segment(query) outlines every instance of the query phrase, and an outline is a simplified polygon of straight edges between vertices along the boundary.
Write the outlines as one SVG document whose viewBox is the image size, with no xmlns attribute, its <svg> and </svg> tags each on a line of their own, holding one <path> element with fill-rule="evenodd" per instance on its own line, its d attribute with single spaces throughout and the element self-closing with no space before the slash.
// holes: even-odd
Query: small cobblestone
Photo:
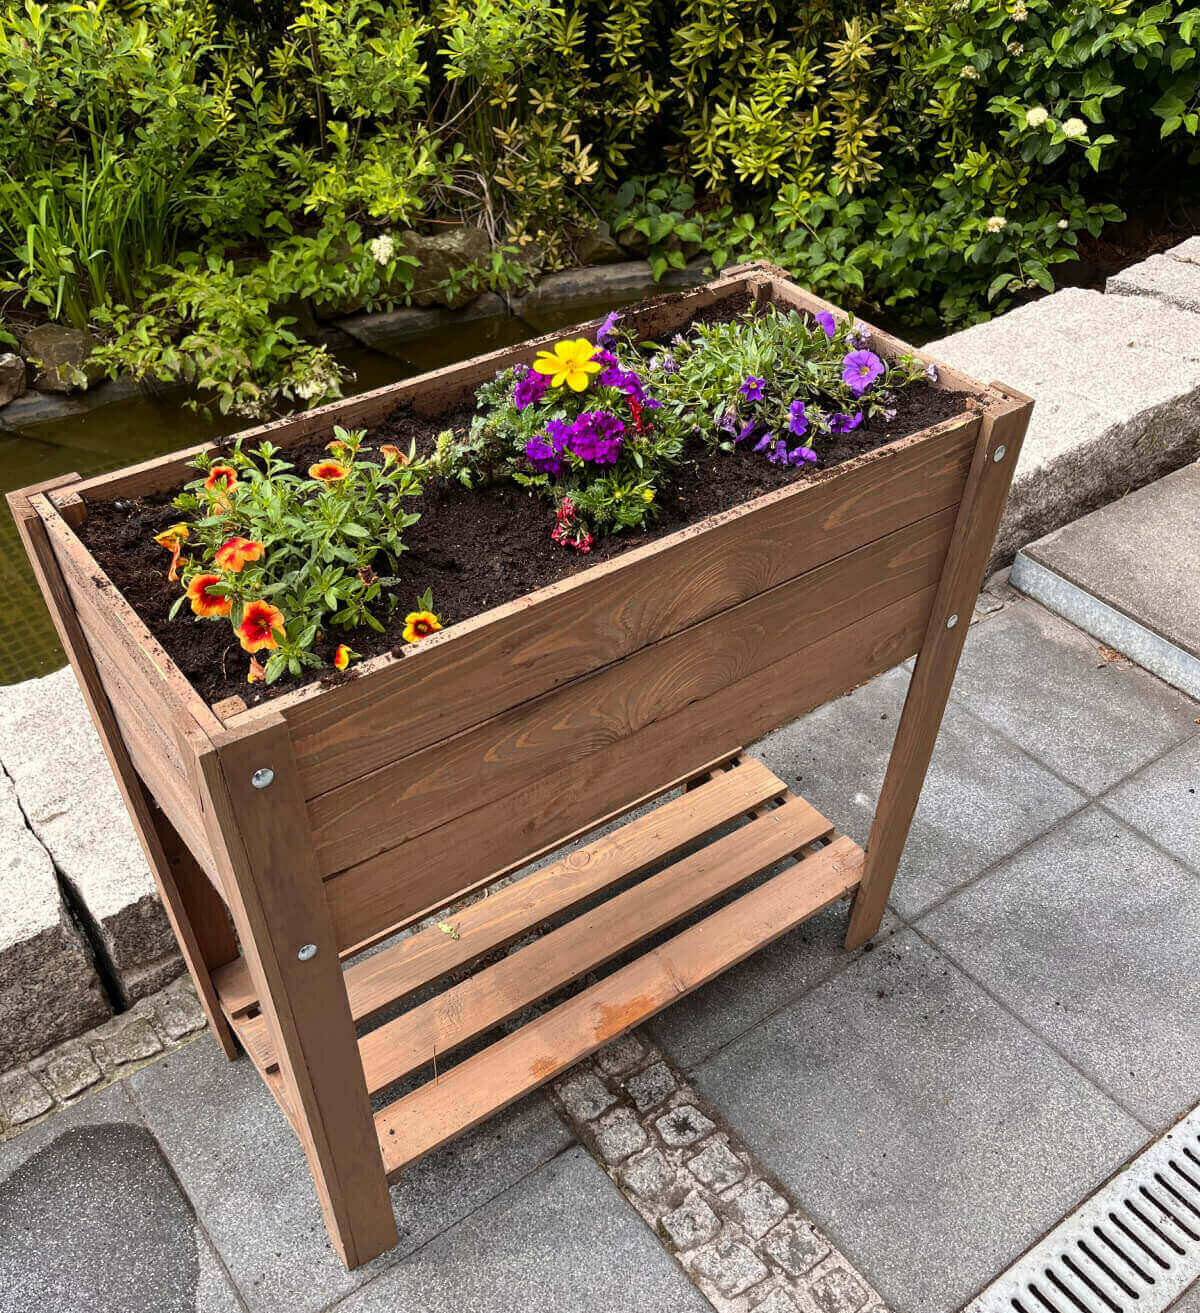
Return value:
<svg viewBox="0 0 1200 1313">
<path fill-rule="evenodd" d="M 111 1069 L 150 1058 L 163 1051 L 163 1043 L 147 1020 L 137 1019 L 105 1036 L 92 1046 L 93 1054 L 105 1070 Z"/>
<path fill-rule="evenodd" d="M 592 1121 L 617 1103 L 617 1098 L 595 1074 L 586 1070 L 574 1074 L 556 1087 L 558 1093 L 570 1116 L 581 1122 Z"/>
<path fill-rule="evenodd" d="M 809 1294 L 821 1313 L 860 1313 L 872 1299 L 871 1292 L 857 1275 L 844 1268 L 831 1268 L 812 1284 Z"/>
<path fill-rule="evenodd" d="M 19 1126 L 47 1112 L 54 1104 L 54 1100 L 42 1084 L 31 1073 L 20 1071 L 0 1081 L 0 1108 L 11 1125 Z"/>
<path fill-rule="evenodd" d="M 657 1062 L 626 1081 L 626 1090 L 638 1111 L 644 1113 L 662 1103 L 677 1087 L 676 1081 L 664 1062 Z"/>
<path fill-rule="evenodd" d="M 750 1236 L 757 1240 L 762 1239 L 789 1211 L 789 1203 L 765 1181 L 759 1180 L 729 1204 L 733 1216 Z"/>
<path fill-rule="evenodd" d="M 684 1251 L 706 1243 L 714 1238 L 721 1229 L 720 1220 L 704 1200 L 697 1195 L 686 1201 L 683 1205 L 661 1217 L 660 1226 L 678 1250 Z"/>
<path fill-rule="evenodd" d="M 606 1161 L 613 1164 L 620 1162 L 648 1145 L 648 1137 L 639 1122 L 628 1109 L 619 1108 L 605 1116 L 596 1124 L 595 1133 L 598 1149 Z"/>
<path fill-rule="evenodd" d="M 730 1297 L 741 1294 L 769 1276 L 769 1270 L 746 1245 L 728 1238 L 717 1240 L 694 1253 L 689 1260 L 692 1267 L 697 1273 L 712 1283 L 721 1294 Z"/>
<path fill-rule="evenodd" d="M 204 1027 L 207 1023 L 203 1011 L 188 982 L 185 989 L 172 989 L 156 1002 L 155 1012 L 159 1025 L 169 1041 L 179 1041 Z"/>
<path fill-rule="evenodd" d="M 42 1078 L 57 1100 L 63 1102 L 75 1097 L 102 1079 L 103 1073 L 95 1061 L 87 1045 L 79 1041 L 73 1041 L 48 1055 L 36 1059 L 33 1068 Z"/>
<path fill-rule="evenodd" d="M 675 1180 L 675 1174 L 671 1166 L 660 1152 L 655 1149 L 625 1164 L 620 1171 L 621 1182 L 626 1189 L 646 1200 L 656 1201 L 669 1191 Z"/>
<path fill-rule="evenodd" d="M 713 1191 L 719 1193 L 742 1181 L 747 1173 L 746 1167 L 723 1140 L 714 1140 L 688 1162 L 688 1168 L 694 1176 Z"/>
<path fill-rule="evenodd" d="M 764 1251 L 790 1276 L 796 1277 L 807 1271 L 830 1252 L 828 1245 L 824 1243 L 809 1224 L 801 1219 L 794 1216 L 786 1219 L 767 1234 L 763 1242 Z"/>
<path fill-rule="evenodd" d="M 666 1145 L 672 1148 L 680 1148 L 694 1143 L 708 1135 L 716 1129 L 712 1121 L 693 1105 L 681 1105 L 656 1120 L 655 1127 Z"/>
<path fill-rule="evenodd" d="M 630 1033 L 613 1041 L 595 1055 L 595 1060 L 602 1071 L 610 1075 L 622 1075 L 636 1068 L 643 1060 L 646 1055 L 646 1049 L 634 1033 Z"/>
<path fill-rule="evenodd" d="M 783 1288 L 776 1287 L 764 1300 L 753 1306 L 753 1313 L 797 1313 L 797 1304 Z"/>
</svg>

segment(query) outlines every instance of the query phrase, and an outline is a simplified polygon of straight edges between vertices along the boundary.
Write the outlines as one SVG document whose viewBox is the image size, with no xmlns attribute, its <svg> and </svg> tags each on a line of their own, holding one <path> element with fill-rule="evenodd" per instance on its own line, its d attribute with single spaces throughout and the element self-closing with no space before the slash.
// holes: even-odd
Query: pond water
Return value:
<svg viewBox="0 0 1200 1313">
<path fill-rule="evenodd" d="M 0 409 L 0 493 L 74 472 L 88 478 L 251 426 L 243 417 L 202 416 L 180 406 L 177 400 L 140 394 L 76 415 L 14 429 L 5 425 L 5 412 Z M 418 338 L 377 342 L 375 349 L 357 348 L 337 352 L 339 360 L 355 375 L 344 387 L 348 396 L 598 316 L 654 292 L 652 285 L 612 300 L 561 302 L 524 319 L 508 315 L 459 323 Z M 65 664 L 65 658 L 7 510 L 0 511 L 0 685 L 47 674 Z"/>
</svg>

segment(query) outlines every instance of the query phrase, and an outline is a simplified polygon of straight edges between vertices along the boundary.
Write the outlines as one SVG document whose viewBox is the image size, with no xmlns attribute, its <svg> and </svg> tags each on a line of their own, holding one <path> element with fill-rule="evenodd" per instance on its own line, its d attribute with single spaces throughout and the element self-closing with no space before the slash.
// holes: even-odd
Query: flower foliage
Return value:
<svg viewBox="0 0 1200 1313">
<path fill-rule="evenodd" d="M 217 461 L 203 454 L 191 462 L 200 474 L 173 503 L 188 521 L 171 527 L 155 539 L 173 551 L 173 573 L 181 554 L 183 592 L 171 614 L 187 603 L 198 619 L 226 618 L 239 645 L 247 653 L 266 656 L 265 667 L 252 660 L 248 678 L 272 682 L 286 671 L 294 676 L 323 663 L 315 650 L 325 627 L 385 629 L 379 613 L 390 614 L 397 606 L 393 573 L 404 547 L 403 534 L 419 517 L 405 508 L 405 500 L 420 493 L 427 469 L 411 457 L 381 453 L 377 461 L 362 446 L 364 434 L 337 429 L 327 458 L 313 464 L 304 478 L 268 441 L 249 452 L 239 444 Z M 332 662 L 341 670 L 355 653 L 340 644 Z"/>
</svg>

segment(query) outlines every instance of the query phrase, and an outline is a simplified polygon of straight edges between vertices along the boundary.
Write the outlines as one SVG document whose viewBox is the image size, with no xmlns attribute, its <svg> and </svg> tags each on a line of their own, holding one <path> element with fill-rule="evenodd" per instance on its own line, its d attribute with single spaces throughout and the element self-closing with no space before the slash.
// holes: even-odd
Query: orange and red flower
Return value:
<svg viewBox="0 0 1200 1313">
<path fill-rule="evenodd" d="M 265 552 L 264 543 L 236 536 L 228 539 L 215 553 L 215 562 L 218 568 L 233 573 L 239 573 L 247 563 L 260 560 Z"/>
<path fill-rule="evenodd" d="M 355 652 L 347 645 L 342 644 L 337 647 L 334 657 L 333 662 L 334 667 L 340 671 L 344 671 L 350 663 L 351 659 L 359 655 Z"/>
<path fill-rule="evenodd" d="M 406 614 L 405 623 L 402 633 L 403 641 L 411 643 L 416 642 L 442 629 L 443 625 L 437 615 L 431 611 L 426 610 Z"/>
<path fill-rule="evenodd" d="M 405 454 L 396 446 L 392 444 L 385 444 L 380 447 L 380 451 L 384 458 L 385 465 L 389 465 L 395 463 L 401 466 L 409 465 L 409 457 Z"/>
<path fill-rule="evenodd" d="M 219 575 L 212 573 L 202 573 L 193 577 L 187 585 L 186 594 L 190 601 L 191 608 L 196 615 L 205 618 L 229 615 L 232 605 L 230 597 L 209 592 L 213 585 L 219 585 L 222 581 Z"/>
<path fill-rule="evenodd" d="M 236 470 L 232 466 L 219 464 L 212 467 L 204 484 L 206 490 L 213 491 L 218 490 L 228 492 L 236 485 L 238 478 Z"/>
<path fill-rule="evenodd" d="M 340 439 L 334 439 L 326 445 L 325 450 L 329 451 L 336 457 L 340 457 L 349 454 L 351 449 L 347 443 Z"/>
<path fill-rule="evenodd" d="M 347 471 L 344 465 L 336 460 L 323 460 L 309 467 L 308 474 L 310 478 L 321 481 L 327 484 L 340 481 L 347 477 Z"/>
<path fill-rule="evenodd" d="M 284 615 L 276 606 L 262 600 L 248 602 L 244 610 L 241 623 L 234 628 L 242 648 L 251 653 L 264 649 L 275 649 L 278 645 L 274 631 L 283 631 L 285 627 Z"/>
<path fill-rule="evenodd" d="M 187 524 L 178 523 L 154 536 L 155 543 L 168 549 L 172 552 L 172 556 L 169 569 L 168 579 L 173 582 L 178 580 L 178 567 L 181 559 L 182 543 L 189 538 L 189 530 Z"/>
</svg>

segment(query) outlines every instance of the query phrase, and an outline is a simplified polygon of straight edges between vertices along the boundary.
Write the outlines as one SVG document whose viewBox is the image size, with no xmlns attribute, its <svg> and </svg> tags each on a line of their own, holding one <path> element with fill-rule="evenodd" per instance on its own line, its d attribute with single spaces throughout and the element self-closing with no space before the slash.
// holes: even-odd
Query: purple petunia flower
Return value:
<svg viewBox="0 0 1200 1313">
<path fill-rule="evenodd" d="M 571 451 L 583 460 L 598 464 L 612 464 L 616 462 L 622 445 L 624 425 L 618 417 L 607 411 L 583 412 L 567 432 L 567 443 Z"/>
<path fill-rule="evenodd" d="M 935 383 L 938 381 L 939 375 L 938 367 L 934 362 L 930 362 L 925 369 L 925 375 L 928 380 Z"/>
<path fill-rule="evenodd" d="M 717 422 L 717 428 L 732 435 L 736 434 L 737 430 L 736 419 L 735 413 L 729 410 L 723 410 Z"/>
<path fill-rule="evenodd" d="M 836 321 L 833 315 L 828 311 L 819 311 L 815 317 L 816 321 L 824 332 L 827 338 L 831 339 L 835 336 L 836 330 Z"/>
<path fill-rule="evenodd" d="M 774 434 L 768 430 L 756 444 L 754 448 L 755 452 L 763 452 L 769 449 L 776 441 Z"/>
<path fill-rule="evenodd" d="M 870 350 L 856 350 L 847 354 L 843 360 L 842 380 L 855 396 L 860 396 L 884 373 L 885 367 L 883 361 Z"/>
<path fill-rule="evenodd" d="M 547 423 L 545 437 L 533 437 L 528 440 L 525 450 L 527 460 L 537 470 L 555 477 L 562 473 L 565 466 L 563 455 L 571 431 L 563 421 L 552 420 Z"/>
<path fill-rule="evenodd" d="M 788 458 L 790 464 L 797 466 L 807 463 L 815 463 L 818 459 L 817 453 L 810 448 L 802 445 L 791 450 Z"/>
<path fill-rule="evenodd" d="M 808 420 L 805 413 L 805 403 L 801 400 L 794 400 L 789 406 L 789 429 L 792 434 L 798 437 L 803 436 L 808 428 Z"/>
<path fill-rule="evenodd" d="M 778 439 L 775 443 L 768 456 L 768 460 L 772 463 L 779 464 L 788 464 L 788 451 L 785 443 L 782 439 Z"/>
<path fill-rule="evenodd" d="M 739 443 L 750 437 L 756 431 L 757 425 L 754 421 L 744 424 L 734 439 L 734 443 Z"/>
<path fill-rule="evenodd" d="M 608 314 L 597 331 L 595 339 L 597 346 L 604 348 L 609 347 L 616 339 L 616 324 L 621 320 L 621 315 L 617 310 Z"/>
<path fill-rule="evenodd" d="M 615 365 L 602 371 L 598 378 L 600 384 L 614 388 L 642 403 L 646 403 L 648 399 L 643 381 L 635 371 L 622 369 Z"/>
<path fill-rule="evenodd" d="M 847 342 L 853 348 L 863 348 L 869 345 L 870 341 L 870 336 L 866 329 L 859 325 L 854 325 L 849 330 L 847 334 Z"/>
<path fill-rule="evenodd" d="M 842 434 L 852 431 L 860 425 L 863 419 L 863 412 L 857 412 L 852 415 L 840 412 L 829 415 L 828 422 L 830 433 Z"/>
<path fill-rule="evenodd" d="M 550 377 L 531 370 L 526 370 L 524 374 L 517 377 L 514 385 L 513 396 L 514 404 L 519 411 L 540 401 L 550 385 Z"/>
<path fill-rule="evenodd" d="M 739 391 L 748 401 L 756 401 L 761 399 L 763 395 L 764 380 L 753 376 L 748 376 L 740 386 Z"/>
</svg>

